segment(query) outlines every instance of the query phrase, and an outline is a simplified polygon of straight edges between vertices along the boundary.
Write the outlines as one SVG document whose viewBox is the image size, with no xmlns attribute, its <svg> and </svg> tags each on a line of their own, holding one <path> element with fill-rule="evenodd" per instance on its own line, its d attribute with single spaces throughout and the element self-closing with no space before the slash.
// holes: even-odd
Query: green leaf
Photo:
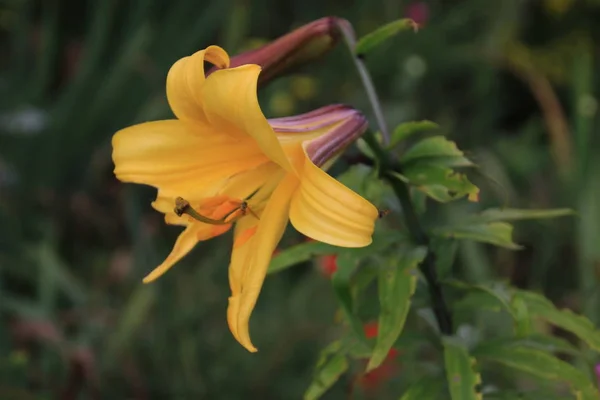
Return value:
<svg viewBox="0 0 600 400">
<path fill-rule="evenodd" d="M 400 400 L 437 400 L 444 387 L 442 379 L 438 378 L 423 378 L 414 383 L 405 391 Z"/>
<path fill-rule="evenodd" d="M 404 170 L 404 177 L 409 183 L 425 193 L 430 197 L 441 202 L 448 202 L 466 196 L 471 200 L 476 200 L 479 192 L 479 189 L 469 181 L 466 175 L 458 173 L 449 168 L 437 165 L 424 163 L 413 163 L 406 166 Z"/>
<path fill-rule="evenodd" d="M 360 260 L 355 258 L 346 256 L 338 256 L 337 261 L 338 268 L 331 278 L 332 285 L 337 298 L 341 306 L 343 314 L 349 323 L 354 335 L 358 341 L 368 345 L 363 329 L 363 325 L 354 312 L 354 300 L 351 288 L 351 280 L 358 267 Z"/>
<path fill-rule="evenodd" d="M 486 342 L 486 345 L 512 346 L 533 348 L 534 349 L 551 353 L 562 353 L 577 356 L 581 355 L 581 351 L 575 346 L 564 339 L 554 336 L 537 333 L 528 336 L 515 338 L 515 337 L 495 339 Z"/>
<path fill-rule="evenodd" d="M 447 139 L 443 136 L 434 136 L 422 140 L 415 144 L 405 152 L 401 158 L 403 164 L 423 158 L 438 157 L 463 157 L 464 155 L 454 142 Z"/>
<path fill-rule="evenodd" d="M 447 337 L 443 338 L 445 368 L 446 370 L 447 379 L 452 400 L 482 400 L 481 394 L 477 391 L 476 386 L 481 383 L 480 375 L 473 370 L 475 360 L 469 356 L 467 349 L 459 342 L 455 338 Z"/>
<path fill-rule="evenodd" d="M 390 145 L 389 143 L 388 148 L 392 148 L 402 141 L 415 134 L 439 128 L 438 124 L 427 120 L 417 121 L 408 122 L 398 125 L 394 130 L 391 136 Z"/>
<path fill-rule="evenodd" d="M 572 215 L 575 214 L 573 210 L 565 208 L 557 209 L 538 210 L 532 209 L 513 209 L 509 208 L 499 209 L 493 208 L 495 209 L 488 209 L 479 214 L 473 216 L 473 218 L 483 222 L 508 221 L 530 219 L 540 219 L 553 218 Z"/>
<path fill-rule="evenodd" d="M 432 248 L 435 255 L 436 271 L 437 269 L 439 278 L 443 280 L 446 277 L 451 275 L 453 265 L 456 257 L 456 253 L 458 249 L 458 241 L 450 239 L 439 237 L 432 237 L 431 249 Z"/>
<path fill-rule="evenodd" d="M 473 310 L 489 310 L 495 312 L 499 312 L 504 308 L 498 300 L 486 293 L 482 292 L 470 292 L 459 300 L 454 303 L 452 307 L 456 310 L 466 309 Z"/>
<path fill-rule="evenodd" d="M 276 273 L 293 266 L 299 263 L 311 260 L 313 257 L 321 255 L 335 254 L 339 251 L 339 247 L 334 246 L 320 242 L 308 242 L 306 243 L 298 244 L 282 251 L 274 257 L 272 259 L 268 270 L 268 274 Z"/>
<path fill-rule="evenodd" d="M 474 351 L 474 355 L 479 359 L 484 359 L 502 364 L 511 368 L 534 375 L 548 381 L 560 381 L 568 383 L 577 398 L 583 400 L 597 400 L 599 395 L 595 387 L 585 374 L 568 363 L 561 360 L 541 350 L 525 347 L 520 347 L 507 344 L 502 345 L 496 344 L 484 345 Z"/>
<path fill-rule="evenodd" d="M 354 257 L 363 258 L 380 252 L 392 244 L 409 240 L 405 233 L 394 231 L 379 231 L 374 234 L 372 244 L 366 247 L 360 248 L 343 248 L 319 242 L 307 242 L 296 245 L 282 251 L 274 257 L 272 259 L 268 270 L 268 274 L 279 272 L 283 270 L 303 262 L 309 261 L 316 256 L 335 254 L 349 254 Z"/>
<path fill-rule="evenodd" d="M 323 361 L 319 366 L 312 382 L 304 394 L 304 400 L 312 400 L 320 398 L 323 394 L 335 384 L 343 373 L 348 369 L 348 362 L 346 357 L 342 354 L 336 354 L 327 359 L 327 353 L 325 356 L 326 361 Z"/>
<path fill-rule="evenodd" d="M 512 241 L 512 236 L 513 226 L 504 222 L 493 222 L 489 223 L 479 223 L 464 224 L 442 227 L 435 229 L 434 234 L 444 237 L 459 239 L 467 239 L 490 244 L 514 250 L 518 250 L 523 247 L 516 244 Z"/>
<path fill-rule="evenodd" d="M 511 315 L 515 324 L 515 331 L 518 336 L 526 336 L 531 333 L 530 318 L 526 304 L 521 299 L 514 295 L 514 290 L 508 286 L 500 282 L 494 282 L 487 284 L 471 284 L 461 281 L 451 279 L 443 282 L 454 287 L 466 290 L 476 290 L 485 293 L 496 300 Z"/>
<path fill-rule="evenodd" d="M 379 366 L 386 358 L 390 349 L 401 333 L 410 308 L 411 298 L 415 291 L 417 279 L 417 265 L 424 259 L 427 250 L 424 246 L 414 248 L 406 248 L 399 251 L 399 255 L 388 261 L 388 268 L 379 271 L 378 285 L 380 309 L 377 341 L 367 368 L 369 372 Z"/>
<path fill-rule="evenodd" d="M 400 32 L 410 29 L 416 30 L 417 25 L 412 19 L 400 19 L 387 24 L 380 27 L 374 31 L 366 35 L 359 39 L 355 47 L 355 54 L 359 55 L 364 55 L 386 40 Z"/>
<path fill-rule="evenodd" d="M 581 315 L 578 315 L 567 309 L 560 310 L 555 307 L 550 300 L 539 294 L 522 290 L 518 290 L 516 295 L 520 297 L 528 307 L 529 313 L 533 316 L 542 318 L 552 324 L 572 333 L 587 344 L 596 351 L 600 351 L 600 332 L 589 319 Z"/>
</svg>

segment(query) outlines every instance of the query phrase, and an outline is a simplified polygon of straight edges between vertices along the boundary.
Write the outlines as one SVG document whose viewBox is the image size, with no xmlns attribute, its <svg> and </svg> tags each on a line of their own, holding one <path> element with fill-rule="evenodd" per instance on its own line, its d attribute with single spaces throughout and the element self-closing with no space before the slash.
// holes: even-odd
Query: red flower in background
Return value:
<svg viewBox="0 0 600 400">
<path fill-rule="evenodd" d="M 423 1 L 415 2 L 408 5 L 406 9 L 405 16 L 413 20 L 417 25 L 422 26 L 426 24 L 429 19 L 429 6 Z"/>
<path fill-rule="evenodd" d="M 395 359 L 401 354 L 396 348 L 391 348 L 384 362 L 377 368 L 367 373 L 360 375 L 355 382 L 365 391 L 372 391 L 376 389 L 399 373 L 400 369 L 400 365 Z M 368 322 L 364 327 L 365 336 L 369 339 L 376 338 L 378 334 L 378 322 Z"/>
</svg>

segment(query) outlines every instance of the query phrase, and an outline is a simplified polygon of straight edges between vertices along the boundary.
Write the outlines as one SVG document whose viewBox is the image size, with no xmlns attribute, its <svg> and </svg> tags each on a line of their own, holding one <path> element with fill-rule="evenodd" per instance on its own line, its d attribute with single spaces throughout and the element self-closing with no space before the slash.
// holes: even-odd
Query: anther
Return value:
<svg viewBox="0 0 600 400">
<path fill-rule="evenodd" d="M 384 210 L 378 210 L 378 218 L 380 219 L 389 214 L 390 212 L 390 210 L 386 210 L 388 209 Z"/>
</svg>

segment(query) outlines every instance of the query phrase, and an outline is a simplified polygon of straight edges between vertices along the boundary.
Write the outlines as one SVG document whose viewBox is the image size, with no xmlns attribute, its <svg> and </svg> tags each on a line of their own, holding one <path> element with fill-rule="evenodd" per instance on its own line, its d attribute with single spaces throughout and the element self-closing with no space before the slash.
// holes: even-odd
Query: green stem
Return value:
<svg viewBox="0 0 600 400">
<path fill-rule="evenodd" d="M 450 311 L 445 301 L 436 270 L 435 256 L 429 245 L 429 238 L 422 227 L 411 199 L 408 185 L 397 178 L 394 174 L 401 173 L 400 166 L 391 158 L 389 154 L 381 145 L 373 133 L 369 131 L 363 137 L 373 152 L 377 161 L 380 177 L 388 182 L 392 188 L 401 205 L 408 230 L 416 244 L 427 247 L 427 255 L 419 267 L 427 282 L 435 316 L 441 332 L 445 335 L 451 335 L 453 331 L 453 324 Z M 389 131 L 385 122 L 378 97 L 368 71 L 361 58 L 357 57 L 353 50 L 356 43 L 351 25 L 346 20 L 339 20 L 337 25 L 345 40 L 353 56 L 354 63 L 361 77 L 362 82 L 372 106 L 374 113 L 385 143 L 389 143 Z"/>
<path fill-rule="evenodd" d="M 339 19 L 337 21 L 337 26 L 343 36 L 346 43 L 352 54 L 352 58 L 359 74 L 370 103 L 371 103 L 374 115 L 384 140 L 384 144 L 388 144 L 390 141 L 390 135 L 383 114 L 380 102 L 370 75 L 362 59 L 353 52 L 356 45 L 355 35 L 352 27 L 348 21 Z"/>
</svg>

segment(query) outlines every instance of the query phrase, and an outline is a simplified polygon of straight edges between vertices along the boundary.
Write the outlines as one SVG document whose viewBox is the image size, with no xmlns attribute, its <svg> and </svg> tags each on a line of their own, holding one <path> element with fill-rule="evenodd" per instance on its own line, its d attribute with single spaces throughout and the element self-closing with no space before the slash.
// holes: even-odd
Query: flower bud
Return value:
<svg viewBox="0 0 600 400">
<path fill-rule="evenodd" d="M 325 17 L 307 24 L 257 49 L 244 52 L 231 58 L 230 68 L 246 64 L 256 64 L 262 66 L 262 70 L 257 84 L 261 85 L 276 77 L 302 65 L 310 62 L 322 56 L 336 45 L 340 37 L 336 27 L 337 17 Z M 212 68 L 207 75 L 213 72 L 216 68 Z"/>
</svg>

